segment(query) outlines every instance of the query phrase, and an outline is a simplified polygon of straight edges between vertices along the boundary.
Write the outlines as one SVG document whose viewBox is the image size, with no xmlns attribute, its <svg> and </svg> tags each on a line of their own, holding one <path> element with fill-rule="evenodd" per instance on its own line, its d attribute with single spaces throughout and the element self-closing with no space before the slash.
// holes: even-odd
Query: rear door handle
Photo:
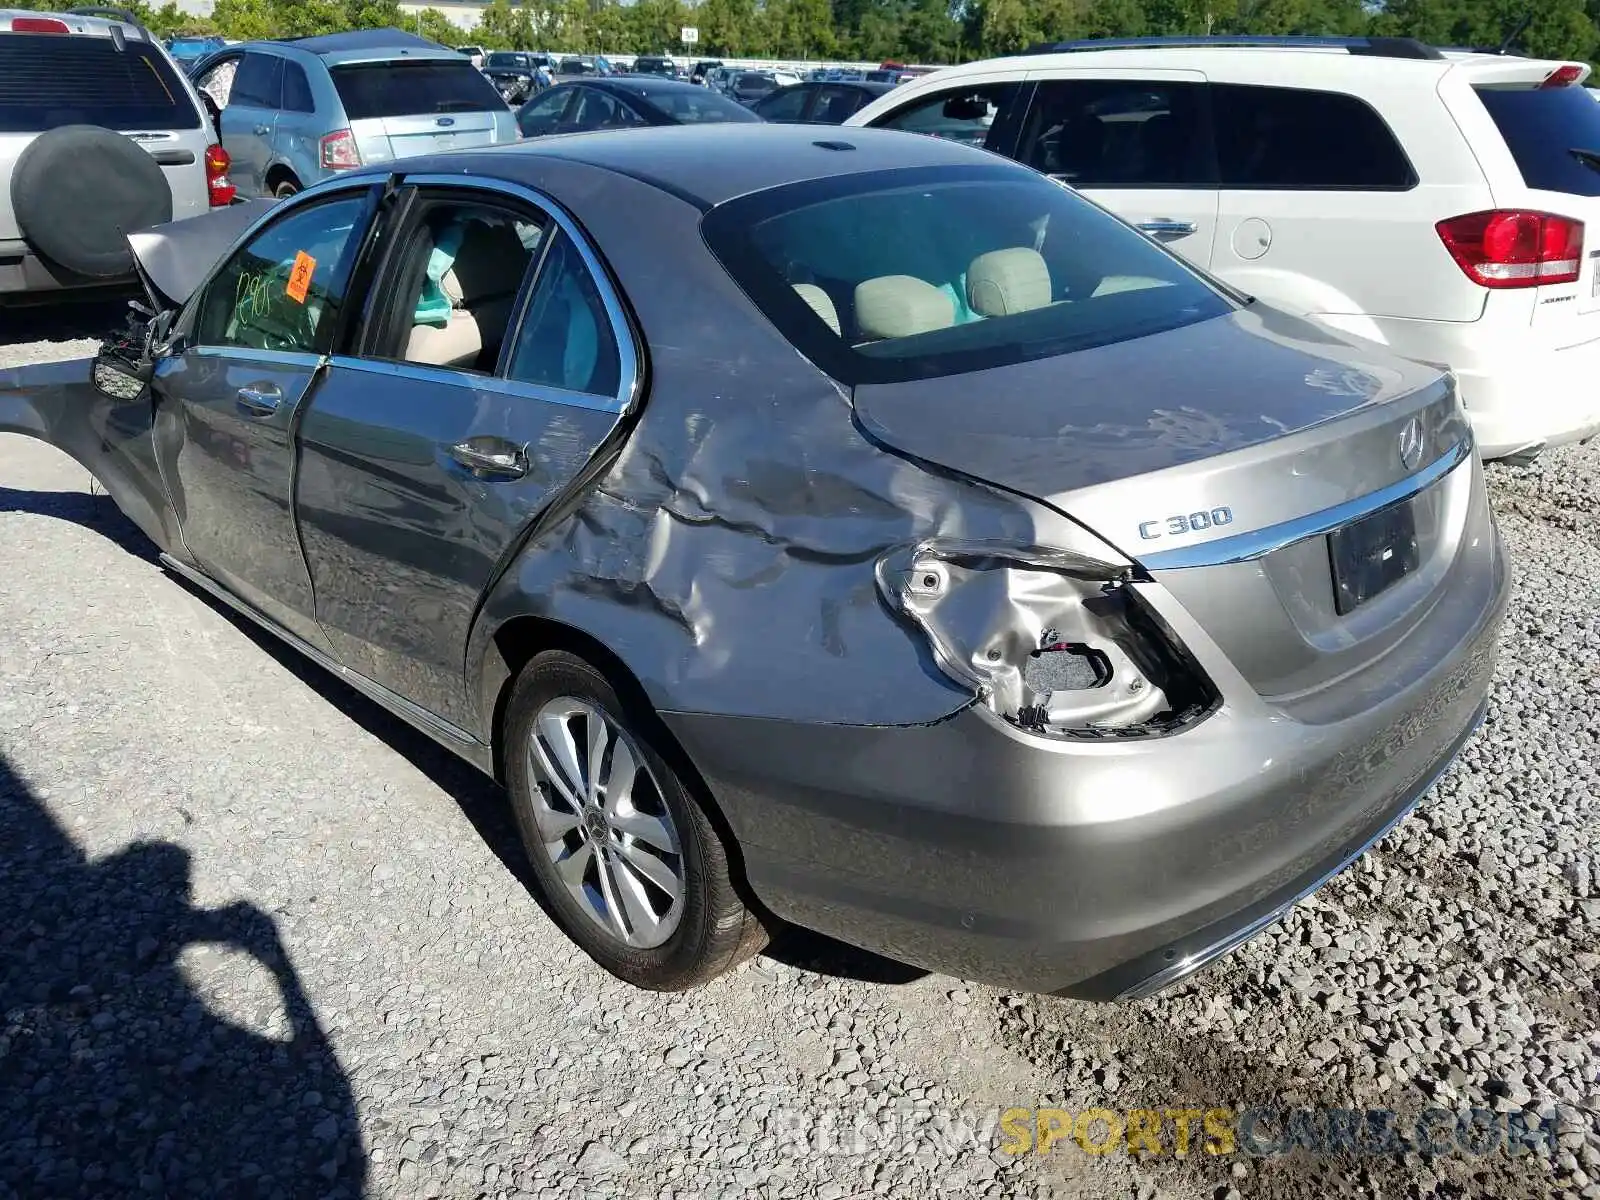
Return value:
<svg viewBox="0 0 1600 1200">
<path fill-rule="evenodd" d="M 269 383 L 259 383 L 240 387 L 236 393 L 236 402 L 239 409 L 248 416 L 263 418 L 273 415 L 282 404 L 282 393 L 276 385 Z"/>
<path fill-rule="evenodd" d="M 256 125 L 253 132 L 257 135 L 266 136 L 270 131 L 270 127 L 266 125 Z"/>
<path fill-rule="evenodd" d="M 532 467 L 525 447 L 500 437 L 490 436 L 473 437 L 449 447 L 447 451 L 456 462 L 481 477 L 497 479 L 512 479 L 524 477 Z"/>
<path fill-rule="evenodd" d="M 1142 231 L 1154 235 L 1167 235 L 1176 236 L 1194 234 L 1197 230 L 1197 224 L 1193 222 L 1188 222 L 1162 218 L 1158 218 L 1138 223 L 1136 227 Z"/>
</svg>

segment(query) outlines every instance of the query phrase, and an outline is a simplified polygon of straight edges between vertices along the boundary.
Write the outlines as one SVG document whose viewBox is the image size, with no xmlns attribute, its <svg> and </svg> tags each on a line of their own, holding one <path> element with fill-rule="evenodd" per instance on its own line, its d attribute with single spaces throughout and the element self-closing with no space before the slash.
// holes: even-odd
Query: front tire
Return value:
<svg viewBox="0 0 1600 1200">
<path fill-rule="evenodd" d="M 727 848 L 699 802 L 658 748 L 666 738 L 653 714 L 624 703 L 606 678 L 586 661 L 561 650 L 536 655 L 517 679 L 509 704 L 505 728 L 508 788 L 522 838 L 540 890 L 565 933 L 598 964 L 622 980 L 652 991 L 679 991 L 702 984 L 730 970 L 766 945 L 766 931 L 735 890 Z"/>
</svg>

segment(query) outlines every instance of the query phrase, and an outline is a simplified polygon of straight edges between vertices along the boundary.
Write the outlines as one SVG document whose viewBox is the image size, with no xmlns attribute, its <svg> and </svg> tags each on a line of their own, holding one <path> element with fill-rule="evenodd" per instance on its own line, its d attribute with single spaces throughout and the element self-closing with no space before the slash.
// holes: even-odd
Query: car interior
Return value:
<svg viewBox="0 0 1600 1200">
<path fill-rule="evenodd" d="M 507 213 L 490 208 L 442 206 L 430 213 L 408 255 L 402 278 L 410 282 L 405 294 L 412 298 L 412 324 L 401 356 L 409 362 L 492 373 L 514 312 L 517 295 L 540 241 L 541 227 Z"/>
</svg>

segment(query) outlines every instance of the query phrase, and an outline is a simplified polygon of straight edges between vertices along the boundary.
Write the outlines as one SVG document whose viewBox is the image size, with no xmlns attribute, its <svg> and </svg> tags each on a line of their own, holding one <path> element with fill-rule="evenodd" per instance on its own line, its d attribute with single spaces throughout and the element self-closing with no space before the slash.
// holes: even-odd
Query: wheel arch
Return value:
<svg viewBox="0 0 1600 1200">
<path fill-rule="evenodd" d="M 303 190 L 305 185 L 296 172 L 287 162 L 279 161 L 269 167 L 264 180 L 266 188 L 269 193 L 274 193 L 277 186 L 284 182 L 292 182 L 299 188 Z"/>
<path fill-rule="evenodd" d="M 620 699 L 646 722 L 653 743 L 702 806 L 725 846 L 733 879 L 746 905 L 763 914 L 767 911 L 751 891 L 746 874 L 742 846 L 716 794 L 675 735 L 659 715 L 645 688 L 623 659 L 592 634 L 566 622 L 532 614 L 513 617 L 498 626 L 488 638 L 478 674 L 480 702 L 490 743 L 493 777 L 503 786 L 507 783 L 505 726 L 512 692 L 523 669 L 539 653 L 559 649 L 579 657 L 597 669 L 615 689 Z"/>
</svg>

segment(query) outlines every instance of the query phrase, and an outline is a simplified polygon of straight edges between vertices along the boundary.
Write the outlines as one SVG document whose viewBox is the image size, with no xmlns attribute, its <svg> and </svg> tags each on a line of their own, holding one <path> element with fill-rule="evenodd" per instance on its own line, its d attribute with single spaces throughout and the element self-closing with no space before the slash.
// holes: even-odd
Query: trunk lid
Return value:
<svg viewBox="0 0 1600 1200">
<path fill-rule="evenodd" d="M 1419 461 L 1432 461 L 1444 443 L 1462 436 L 1452 390 L 1436 369 L 1401 360 L 1370 344 L 1356 349 L 1322 327 L 1260 305 L 1161 334 L 1006 367 L 909 383 L 867 384 L 854 390 L 858 418 L 873 436 L 916 457 L 1045 501 L 1084 522 L 1132 558 L 1194 546 L 1268 527 L 1371 494 L 1411 473 L 1396 449 L 1399 430 L 1411 415 L 1424 414 L 1429 440 Z M 1226 508 L 1218 521 L 1187 518 Z M 1167 523 L 1173 516 L 1186 519 L 1184 529 Z"/>
</svg>

